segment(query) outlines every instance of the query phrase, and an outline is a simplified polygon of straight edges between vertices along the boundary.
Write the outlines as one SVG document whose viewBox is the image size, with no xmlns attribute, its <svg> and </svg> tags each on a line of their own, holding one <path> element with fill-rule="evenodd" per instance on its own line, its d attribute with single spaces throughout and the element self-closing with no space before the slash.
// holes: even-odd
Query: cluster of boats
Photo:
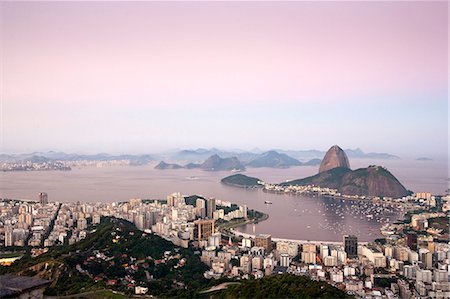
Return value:
<svg viewBox="0 0 450 299">
<path fill-rule="evenodd" d="M 313 198 L 316 202 L 316 209 L 306 208 L 298 208 L 302 206 L 300 204 L 294 211 L 294 215 L 300 217 L 310 215 L 318 215 L 315 225 L 311 223 L 305 228 L 310 229 L 312 224 L 314 229 L 327 230 L 335 234 L 341 235 L 346 234 L 353 234 L 357 235 L 366 234 L 370 236 L 375 235 L 380 235 L 380 227 L 395 221 L 400 218 L 403 213 L 403 208 L 397 205 L 388 203 L 368 201 L 325 198 Z"/>
</svg>

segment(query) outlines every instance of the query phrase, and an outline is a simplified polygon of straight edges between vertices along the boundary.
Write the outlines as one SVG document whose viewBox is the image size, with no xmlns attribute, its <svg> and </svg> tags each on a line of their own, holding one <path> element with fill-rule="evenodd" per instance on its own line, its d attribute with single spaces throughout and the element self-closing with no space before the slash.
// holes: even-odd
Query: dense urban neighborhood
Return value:
<svg viewBox="0 0 450 299">
<path fill-rule="evenodd" d="M 56 282 L 65 276 L 61 271 L 54 271 L 59 267 L 70 269 L 79 280 L 76 284 L 66 283 L 63 287 L 52 284 L 45 292 L 58 295 L 75 293 L 100 288 L 107 288 L 129 294 L 173 295 L 177 292 L 197 292 L 222 281 L 241 281 L 279 275 L 305 276 L 315 281 L 324 281 L 349 295 L 376 298 L 449 298 L 449 277 L 450 246 L 448 242 L 449 221 L 448 210 L 449 196 L 437 198 L 429 193 L 418 193 L 392 202 L 408 205 L 406 220 L 384 225 L 381 232 L 385 237 L 371 242 L 359 242 L 356 236 L 344 235 L 341 242 L 276 239 L 267 234 L 250 235 L 239 232 L 237 226 L 265 219 L 265 214 L 226 201 L 198 196 L 185 196 L 179 193 L 169 194 L 165 200 L 132 199 L 126 202 L 108 203 L 60 203 L 49 201 L 47 193 L 39 193 L 38 201 L 2 200 L 0 209 L 1 233 L 0 241 L 4 248 L 0 261 L 3 273 L 12 272 L 39 276 Z M 48 262 L 48 256 L 52 256 L 52 263 Z"/>
</svg>

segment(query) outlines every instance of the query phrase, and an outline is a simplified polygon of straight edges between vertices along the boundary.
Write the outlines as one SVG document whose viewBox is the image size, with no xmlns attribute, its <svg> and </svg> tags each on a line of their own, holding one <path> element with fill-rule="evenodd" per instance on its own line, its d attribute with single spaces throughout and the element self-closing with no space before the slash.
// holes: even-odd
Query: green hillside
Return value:
<svg viewBox="0 0 450 299">
<path fill-rule="evenodd" d="M 52 285 L 46 289 L 46 295 L 67 295 L 108 288 L 126 294 L 134 293 L 134 287 L 138 285 L 149 288 L 149 294 L 163 297 L 188 296 L 209 282 L 202 275 L 208 268 L 188 249 L 181 248 L 155 235 L 141 232 L 130 222 L 113 218 L 104 218 L 91 234 L 85 239 L 71 246 L 54 247 L 47 253 L 35 258 L 27 255 L 10 267 L 0 267 L 0 273 L 16 273 L 21 275 L 36 276 L 53 281 Z"/>
<path fill-rule="evenodd" d="M 221 181 L 222 183 L 234 186 L 243 187 L 260 187 L 263 186 L 257 182 L 261 180 L 260 179 L 252 177 L 247 176 L 242 174 L 236 174 L 223 178 Z"/>
<path fill-rule="evenodd" d="M 282 183 L 280 185 L 284 186 L 293 185 L 314 185 L 322 187 L 337 189 L 341 186 L 344 175 L 353 172 L 349 168 L 341 167 L 337 167 L 339 168 L 334 168 L 327 171 L 316 174 L 316 175 L 301 179 L 299 179 Z"/>
<path fill-rule="evenodd" d="M 353 298 L 344 292 L 324 282 L 311 281 L 308 277 L 285 274 L 283 275 L 276 275 L 270 276 L 260 279 L 243 281 L 240 285 L 230 285 L 226 290 L 215 293 L 209 298 L 224 298 L 228 299 L 239 298 L 331 298 L 335 299 L 344 298 Z"/>
</svg>

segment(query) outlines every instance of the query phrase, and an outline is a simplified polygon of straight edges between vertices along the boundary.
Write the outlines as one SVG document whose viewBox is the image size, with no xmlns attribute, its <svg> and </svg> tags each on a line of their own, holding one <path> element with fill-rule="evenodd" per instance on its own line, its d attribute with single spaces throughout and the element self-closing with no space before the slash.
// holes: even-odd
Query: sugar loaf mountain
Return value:
<svg viewBox="0 0 450 299">
<path fill-rule="evenodd" d="M 354 170 L 350 169 L 350 165 L 349 160 L 345 152 L 338 146 L 334 144 L 327 152 L 322 160 L 319 169 L 319 173 L 313 176 L 281 183 L 282 186 L 295 185 L 314 185 L 319 187 L 336 189 L 342 194 L 348 195 L 369 196 L 389 197 L 398 198 L 411 194 L 399 181 L 396 177 L 389 172 L 386 168 L 372 165 L 366 168 L 361 168 Z M 247 185 L 253 185 L 260 179 L 248 177 L 241 175 L 237 179 L 234 175 L 222 179 L 222 183 L 233 185 L 243 182 Z"/>
</svg>

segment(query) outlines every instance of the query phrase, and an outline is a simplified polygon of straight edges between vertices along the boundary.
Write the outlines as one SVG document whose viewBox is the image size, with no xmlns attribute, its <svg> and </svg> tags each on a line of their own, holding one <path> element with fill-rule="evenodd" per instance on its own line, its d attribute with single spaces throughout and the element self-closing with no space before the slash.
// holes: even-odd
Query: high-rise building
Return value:
<svg viewBox="0 0 450 299">
<path fill-rule="evenodd" d="M 77 228 L 80 230 L 85 230 L 87 227 L 87 220 L 85 218 L 81 218 L 77 220 Z"/>
<path fill-rule="evenodd" d="M 344 244 L 345 252 L 347 253 L 347 257 L 350 258 L 357 258 L 358 256 L 357 250 L 358 248 L 358 244 L 357 237 L 353 235 L 345 235 L 344 238 Z"/>
<path fill-rule="evenodd" d="M 196 215 L 200 217 L 201 218 L 205 218 L 206 216 L 206 204 L 204 199 L 198 198 L 196 201 Z"/>
<path fill-rule="evenodd" d="M 284 253 L 280 255 L 280 265 L 283 267 L 289 267 L 290 263 L 291 259 L 290 261 L 290 256 L 288 254 L 284 254 Z"/>
<path fill-rule="evenodd" d="M 168 195 L 166 199 L 167 199 L 167 205 L 171 207 L 173 207 L 175 204 L 175 196 L 173 195 Z"/>
<path fill-rule="evenodd" d="M 48 204 L 48 194 L 44 192 L 40 192 L 39 195 L 39 200 L 40 204 L 44 205 L 47 204 Z"/>
<path fill-rule="evenodd" d="M 305 251 L 301 253 L 301 258 L 302 262 L 303 262 L 307 264 L 315 264 L 316 262 L 317 255 L 315 251 Z"/>
<path fill-rule="evenodd" d="M 330 251 L 328 245 L 327 245 L 321 244 L 323 245 L 320 245 L 319 249 L 320 253 L 320 257 L 322 260 L 323 261 L 325 257 L 330 255 Z"/>
<path fill-rule="evenodd" d="M 407 242 L 407 246 L 412 250 L 416 251 L 417 249 L 417 233 L 415 232 L 408 232 L 406 235 Z"/>
<path fill-rule="evenodd" d="M 218 233 L 214 233 L 210 236 L 209 237 L 209 241 L 208 239 L 209 246 L 212 246 L 219 247 L 221 242 L 221 237 L 222 237 L 220 232 L 216 232 Z"/>
<path fill-rule="evenodd" d="M 12 227 L 6 227 L 5 232 L 5 247 L 12 246 L 13 246 L 14 242 L 13 234 L 13 230 Z"/>
<path fill-rule="evenodd" d="M 158 214 L 156 211 L 147 211 L 146 213 L 145 222 L 146 220 L 145 228 L 151 228 L 152 225 L 156 224 L 157 220 Z"/>
<path fill-rule="evenodd" d="M 215 210 L 216 212 L 216 200 L 213 198 L 209 198 L 207 201 L 207 216 L 209 219 L 213 219 L 213 214 Z"/>
<path fill-rule="evenodd" d="M 267 253 L 271 252 L 272 248 L 271 235 L 267 234 L 258 234 L 255 239 L 255 246 L 258 247 L 263 247 Z"/>
<path fill-rule="evenodd" d="M 427 269 L 431 270 L 433 267 L 432 254 L 428 249 L 424 248 L 420 248 L 419 251 L 419 259 L 422 263 L 425 269 Z"/>
<path fill-rule="evenodd" d="M 214 220 L 210 219 L 206 220 L 198 220 L 195 222 L 194 237 L 197 240 L 208 240 L 209 237 L 213 234 L 214 234 Z"/>
<path fill-rule="evenodd" d="M 241 210 L 245 219 L 249 218 L 248 217 L 248 209 L 247 205 L 241 205 L 239 209 Z"/>
<path fill-rule="evenodd" d="M 279 254 L 287 254 L 291 257 L 294 257 L 298 255 L 298 244 L 289 242 L 285 242 L 279 241 L 280 242 L 276 242 L 276 249 Z"/>
</svg>

